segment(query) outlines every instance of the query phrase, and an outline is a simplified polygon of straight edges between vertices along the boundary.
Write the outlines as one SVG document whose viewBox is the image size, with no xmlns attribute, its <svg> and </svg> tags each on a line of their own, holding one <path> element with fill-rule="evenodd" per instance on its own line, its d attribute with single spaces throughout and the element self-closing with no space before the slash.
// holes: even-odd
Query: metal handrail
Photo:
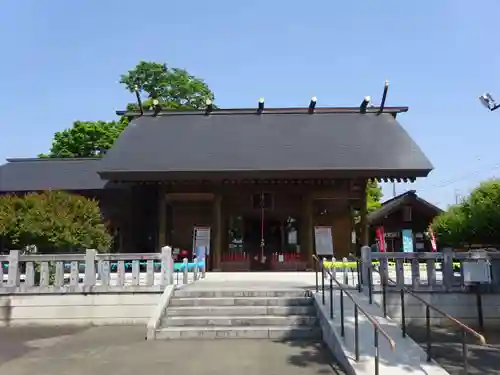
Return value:
<svg viewBox="0 0 500 375">
<path fill-rule="evenodd" d="M 456 324 L 461 329 L 462 334 L 463 361 L 465 374 L 468 374 L 468 354 L 467 333 L 468 333 L 477 338 L 482 346 L 487 344 L 485 337 L 467 325 L 430 303 L 426 301 L 416 293 L 402 285 L 399 290 L 401 301 L 401 324 L 403 337 L 407 336 L 406 328 L 405 305 L 405 293 L 410 295 L 422 303 L 426 306 L 426 317 L 427 361 L 431 361 L 432 357 L 431 326 L 430 322 L 431 320 L 430 311 L 432 310 L 438 313 L 450 321 Z M 398 287 L 398 283 L 391 278 L 386 274 L 381 275 L 383 307 L 384 316 L 387 316 L 386 288 L 387 282 L 391 282 L 394 286 Z M 370 303 L 372 303 L 372 287 L 373 285 L 371 272 L 369 272 L 369 285 Z M 380 273 L 380 264 L 378 267 L 372 264 L 371 263 L 370 269 Z M 362 265 L 362 260 L 352 254 L 349 255 Z M 358 272 L 358 281 L 360 284 L 360 276 Z M 360 266 L 357 270 L 361 270 Z"/>
<path fill-rule="evenodd" d="M 325 306 L 325 271 L 330 277 L 329 283 L 330 295 L 330 319 L 334 318 L 333 309 L 333 280 L 336 283 L 340 292 L 340 303 L 341 325 L 341 336 L 345 337 L 344 310 L 344 303 L 343 296 L 344 294 L 351 300 L 354 305 L 355 331 L 355 360 L 359 362 L 359 324 L 358 315 L 360 311 L 372 325 L 374 332 L 375 360 L 375 375 L 379 375 L 379 332 L 387 340 L 393 352 L 395 349 L 395 342 L 372 316 L 362 308 L 345 286 L 339 282 L 331 271 L 324 267 L 323 263 L 317 256 L 313 255 L 313 259 L 320 268 L 321 270 L 322 286 L 322 302 Z M 319 268 L 315 267 L 316 275 L 316 292 L 319 292 L 318 269 Z"/>
</svg>

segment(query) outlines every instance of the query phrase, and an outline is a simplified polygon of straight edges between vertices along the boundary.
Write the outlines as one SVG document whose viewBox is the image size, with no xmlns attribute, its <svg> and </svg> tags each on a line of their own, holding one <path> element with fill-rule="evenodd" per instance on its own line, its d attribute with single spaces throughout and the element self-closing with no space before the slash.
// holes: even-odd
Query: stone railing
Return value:
<svg viewBox="0 0 500 375">
<path fill-rule="evenodd" d="M 88 250 L 83 254 L 24 255 L 18 250 L 11 250 L 9 255 L 0 256 L 0 294 L 10 294 L 25 293 L 29 294 L 52 293 L 74 293 L 161 292 L 168 284 L 187 284 L 205 276 L 205 262 L 200 262 L 196 259 L 190 264 L 186 258 L 181 264 L 174 264 L 171 247 L 165 246 L 160 253 L 108 254 L 99 254 L 94 250 Z"/>
<path fill-rule="evenodd" d="M 491 264 L 492 288 L 500 286 L 500 276 L 499 272 L 500 252 L 455 252 L 450 248 L 445 248 L 442 252 L 418 253 L 406 253 L 372 252 L 369 247 L 362 248 L 361 265 L 363 283 L 366 283 L 370 274 L 374 284 L 378 284 L 385 279 L 390 279 L 389 285 L 394 284 L 398 287 L 409 286 L 414 290 L 422 289 L 427 290 L 452 290 L 463 289 L 465 285 L 464 274 L 462 264 L 467 261 L 489 261 Z"/>
</svg>

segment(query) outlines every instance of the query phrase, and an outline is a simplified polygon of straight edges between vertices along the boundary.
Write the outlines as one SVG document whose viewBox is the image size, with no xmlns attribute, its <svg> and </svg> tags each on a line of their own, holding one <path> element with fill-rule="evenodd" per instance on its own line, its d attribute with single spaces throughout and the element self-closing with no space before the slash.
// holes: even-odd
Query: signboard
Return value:
<svg viewBox="0 0 500 375">
<path fill-rule="evenodd" d="M 413 233 L 411 229 L 403 229 L 402 232 L 402 236 L 403 250 L 405 253 L 414 252 Z"/>
<path fill-rule="evenodd" d="M 316 254 L 322 256 L 333 256 L 334 248 L 333 250 L 332 228 L 328 226 L 317 226 L 314 228 L 315 242 Z"/>
<path fill-rule="evenodd" d="M 386 250 L 385 237 L 384 232 L 384 228 L 381 226 L 376 229 L 376 236 L 378 241 L 379 251 L 380 252 L 385 252 Z"/>
<path fill-rule="evenodd" d="M 485 260 L 468 260 L 464 262 L 463 261 L 462 266 L 464 281 L 465 284 L 484 283 L 491 283 L 491 272 L 490 263 Z"/>
<path fill-rule="evenodd" d="M 193 234 L 193 253 L 196 253 L 197 249 L 202 248 L 202 247 L 206 249 L 206 255 L 210 254 L 210 236 L 211 228 L 209 227 L 194 227 Z"/>
</svg>

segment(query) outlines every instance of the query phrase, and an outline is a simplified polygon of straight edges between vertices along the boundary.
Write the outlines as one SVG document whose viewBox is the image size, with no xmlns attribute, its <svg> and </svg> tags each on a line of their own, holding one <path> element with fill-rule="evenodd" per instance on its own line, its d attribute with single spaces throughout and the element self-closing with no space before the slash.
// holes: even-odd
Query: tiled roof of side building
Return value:
<svg viewBox="0 0 500 375">
<path fill-rule="evenodd" d="M 118 174 L 130 172 L 190 172 L 309 171 L 349 171 L 357 174 L 362 171 L 371 171 L 374 177 L 391 176 L 391 172 L 401 173 L 409 177 L 425 177 L 434 168 L 415 142 L 395 119 L 395 113 L 360 113 L 341 111 L 326 111 L 310 114 L 306 111 L 265 111 L 261 114 L 249 111 L 218 112 L 207 116 L 202 112 L 162 114 L 158 116 L 141 116 L 132 121 L 103 159 L 100 171 L 101 176 L 108 178 Z"/>
<path fill-rule="evenodd" d="M 101 179 L 97 172 L 100 159 L 90 158 L 59 159 L 43 158 L 34 158 L 32 159 L 8 159 L 8 162 L 0 167 L 0 192 L 18 192 L 52 190 L 86 190 L 101 189 L 105 186 L 107 182 Z"/>
<path fill-rule="evenodd" d="M 414 190 L 410 190 L 397 196 L 390 199 L 382 203 L 381 207 L 374 211 L 370 213 L 367 217 L 367 221 L 370 223 L 375 224 L 383 220 L 384 218 L 410 202 L 415 202 L 417 203 L 428 212 L 436 216 L 443 212 L 443 210 L 422 198 L 418 196 Z"/>
</svg>

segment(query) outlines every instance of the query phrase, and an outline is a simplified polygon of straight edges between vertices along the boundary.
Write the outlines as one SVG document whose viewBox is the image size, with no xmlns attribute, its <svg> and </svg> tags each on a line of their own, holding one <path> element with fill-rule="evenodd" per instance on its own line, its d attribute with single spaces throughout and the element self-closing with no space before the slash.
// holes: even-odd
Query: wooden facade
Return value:
<svg viewBox="0 0 500 375">
<path fill-rule="evenodd" d="M 127 188 L 100 192 L 99 197 L 104 214 L 110 223 L 116 239 L 116 250 L 123 252 L 153 252 L 165 245 L 191 253 L 193 245 L 193 228 L 198 226 L 211 227 L 209 268 L 215 270 L 233 271 L 256 270 L 306 270 L 311 268 L 311 261 L 314 250 L 314 225 L 331 226 L 335 257 L 341 258 L 356 250 L 367 237 L 367 231 L 359 230 L 356 236 L 357 242 L 353 243 L 354 220 L 353 211 L 361 211 L 366 205 L 364 192 L 366 184 L 364 179 L 292 180 L 276 180 L 226 180 L 218 182 L 186 181 L 172 181 L 167 183 L 135 184 Z M 265 200 L 263 208 L 260 199 L 264 196 Z M 261 244 L 263 239 L 265 244 L 262 251 Z"/>
</svg>

